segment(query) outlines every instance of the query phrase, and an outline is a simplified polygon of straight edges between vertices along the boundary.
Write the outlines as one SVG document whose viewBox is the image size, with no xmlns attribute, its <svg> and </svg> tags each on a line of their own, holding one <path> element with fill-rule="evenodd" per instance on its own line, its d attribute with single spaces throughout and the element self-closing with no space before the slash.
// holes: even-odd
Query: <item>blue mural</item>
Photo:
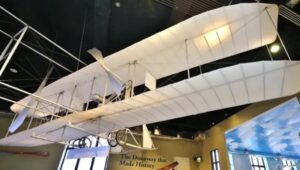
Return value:
<svg viewBox="0 0 300 170">
<path fill-rule="evenodd" d="M 293 158 L 300 159 L 300 140 L 299 136 L 300 128 L 300 105 L 297 97 L 290 100 L 260 115 L 246 122 L 240 126 L 234 129 L 229 130 L 225 134 L 228 151 L 235 152 L 245 153 L 246 152 L 274 156 L 280 156 L 289 157 Z"/>
</svg>

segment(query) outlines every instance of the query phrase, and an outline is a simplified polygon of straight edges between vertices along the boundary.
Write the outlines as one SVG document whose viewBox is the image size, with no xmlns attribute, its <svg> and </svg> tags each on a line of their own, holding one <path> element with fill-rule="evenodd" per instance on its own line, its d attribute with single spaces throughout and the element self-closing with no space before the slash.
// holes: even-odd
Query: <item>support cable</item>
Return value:
<svg viewBox="0 0 300 170">
<path fill-rule="evenodd" d="M 30 26 L 25 22 L 23 21 L 19 18 L 1 6 L 0 5 L 0 9 L 18 21 L 23 24 L 23 25 L 28 27 L 28 29 L 32 30 L 34 32 L 44 39 L 52 44 L 62 51 L 69 55 L 72 58 L 76 60 L 86 66 L 87 64 L 79 59 L 75 56 L 69 52 L 59 45 L 54 42 L 50 39 L 38 31 L 34 28 Z"/>
<path fill-rule="evenodd" d="M 273 26 L 276 31 L 278 37 L 282 45 L 284 50 L 287 55 L 288 58 L 291 62 L 291 58 L 288 52 L 282 39 L 280 35 L 274 22 L 268 10 L 268 7 L 266 7 L 266 11 L 268 15 L 269 19 L 270 19 Z"/>
</svg>

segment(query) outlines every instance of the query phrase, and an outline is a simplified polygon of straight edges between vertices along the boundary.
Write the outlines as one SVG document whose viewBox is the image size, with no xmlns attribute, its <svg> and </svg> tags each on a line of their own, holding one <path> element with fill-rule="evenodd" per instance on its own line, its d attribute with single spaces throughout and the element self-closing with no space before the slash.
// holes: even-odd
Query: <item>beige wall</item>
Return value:
<svg viewBox="0 0 300 170">
<path fill-rule="evenodd" d="M 47 145 L 39 147 L 25 148 L 3 147 L 2 145 L 0 148 L 1 149 L 20 151 L 46 151 L 50 153 L 49 157 L 46 158 L 30 156 L 18 155 L 1 155 L 1 152 L 0 155 L 0 170 L 56 170 L 58 166 L 62 153 L 64 146 L 56 144 L 52 144 L 54 145 Z M 0 117 L 0 138 L 4 137 L 11 120 L 10 118 Z"/>
<path fill-rule="evenodd" d="M 175 140 L 157 139 L 153 139 L 155 145 L 158 146 L 158 150 L 154 151 L 141 151 L 128 154 L 128 159 L 124 159 L 124 155 L 117 155 L 110 155 L 108 166 L 108 170 L 144 170 L 157 169 L 170 163 L 174 162 L 174 157 L 181 157 L 188 158 L 188 162 L 190 166 L 190 169 L 181 169 L 184 170 L 197 170 L 200 165 L 193 161 L 193 157 L 201 154 L 202 147 L 202 143 L 198 142 L 183 140 Z M 131 160 L 133 155 L 146 158 L 153 158 L 156 160 L 155 162 L 151 161 L 137 161 L 144 163 L 155 166 L 151 167 L 146 167 L 148 168 L 136 166 L 137 164 L 135 160 Z M 132 166 L 127 166 L 121 165 L 121 161 L 125 161 L 123 160 L 132 161 Z M 156 161 L 160 158 L 165 159 L 167 162 L 160 162 Z"/>
<path fill-rule="evenodd" d="M 279 99 L 275 100 L 262 102 L 251 105 L 234 115 L 223 121 L 211 128 L 208 132 L 208 137 L 203 142 L 203 150 L 202 155 L 203 161 L 199 167 L 199 170 L 207 170 L 211 169 L 211 162 L 210 151 L 214 149 L 218 149 L 219 150 L 220 160 L 221 169 L 224 170 L 229 170 L 229 161 L 228 159 L 226 147 L 224 134 L 227 130 L 231 129 L 260 114 L 276 106 L 289 99 L 291 98 L 289 97 L 287 98 Z M 298 96 L 300 96 L 299 93 Z"/>
</svg>

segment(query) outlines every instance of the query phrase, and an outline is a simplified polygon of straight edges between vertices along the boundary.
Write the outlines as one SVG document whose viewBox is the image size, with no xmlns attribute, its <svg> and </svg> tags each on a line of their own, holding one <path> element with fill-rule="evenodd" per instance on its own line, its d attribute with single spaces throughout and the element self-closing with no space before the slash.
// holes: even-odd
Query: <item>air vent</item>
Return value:
<svg viewBox="0 0 300 170">
<path fill-rule="evenodd" d="M 284 5 L 280 5 L 279 12 L 280 15 L 293 23 L 300 27 L 300 16 L 296 13 L 292 11 L 292 10 L 285 6 Z"/>
<path fill-rule="evenodd" d="M 220 7 L 225 5 L 215 0 L 208 0 L 210 1 L 204 0 L 154 0 L 157 2 L 164 5 L 179 11 L 187 15 L 193 16 L 206 11 L 214 9 Z"/>
</svg>

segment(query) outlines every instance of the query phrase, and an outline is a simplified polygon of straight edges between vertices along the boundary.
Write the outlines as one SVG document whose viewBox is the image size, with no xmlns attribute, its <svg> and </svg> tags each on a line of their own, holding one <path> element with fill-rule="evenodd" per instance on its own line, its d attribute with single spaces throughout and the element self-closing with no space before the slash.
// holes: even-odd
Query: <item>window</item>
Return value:
<svg viewBox="0 0 300 170">
<path fill-rule="evenodd" d="M 249 155 L 250 160 L 251 164 L 252 170 L 268 170 L 266 163 L 266 161 L 263 157 L 251 155 Z"/>
<path fill-rule="evenodd" d="M 211 152 L 212 168 L 214 170 L 220 170 L 220 165 L 219 154 L 217 149 L 213 150 Z"/>
<path fill-rule="evenodd" d="M 283 169 L 296 170 L 297 170 L 296 163 L 296 161 L 287 159 L 282 159 L 283 167 Z"/>
<path fill-rule="evenodd" d="M 229 160 L 230 166 L 230 170 L 234 170 L 234 165 L 233 158 L 233 154 L 229 152 L 228 153 Z"/>
<path fill-rule="evenodd" d="M 107 157 L 86 158 L 76 159 L 66 159 L 68 152 L 73 147 L 66 146 L 66 147 L 62 155 L 62 156 L 58 170 L 103 170 L 107 167 L 106 166 Z M 88 137 L 91 141 L 91 145 L 92 147 L 101 146 L 108 146 L 107 140 L 97 137 L 90 136 Z M 70 143 L 78 144 L 77 141 L 72 141 L 68 142 Z"/>
</svg>

